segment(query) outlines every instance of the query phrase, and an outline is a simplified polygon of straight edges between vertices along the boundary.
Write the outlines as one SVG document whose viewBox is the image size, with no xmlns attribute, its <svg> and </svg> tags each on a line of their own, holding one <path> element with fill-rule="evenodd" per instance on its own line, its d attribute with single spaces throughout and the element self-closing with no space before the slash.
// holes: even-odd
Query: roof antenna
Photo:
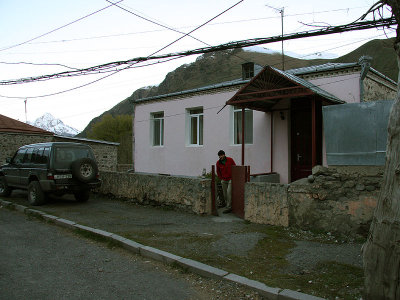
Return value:
<svg viewBox="0 0 400 300">
<path fill-rule="evenodd" d="M 281 15 L 281 19 L 282 39 L 282 71 L 286 70 L 285 69 L 284 60 L 284 49 L 283 42 L 284 44 L 283 37 L 284 33 L 283 26 L 284 8 L 285 7 L 280 8 L 276 8 L 269 5 L 264 5 L 280 13 Z"/>
</svg>

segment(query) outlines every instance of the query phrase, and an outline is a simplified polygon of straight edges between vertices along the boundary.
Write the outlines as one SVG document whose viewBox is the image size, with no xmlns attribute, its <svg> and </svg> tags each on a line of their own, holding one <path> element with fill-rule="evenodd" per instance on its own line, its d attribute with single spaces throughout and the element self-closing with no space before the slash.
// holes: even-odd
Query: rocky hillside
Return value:
<svg viewBox="0 0 400 300">
<path fill-rule="evenodd" d="M 134 91 L 132 95 L 101 115 L 93 119 L 87 126 L 78 136 L 85 138 L 92 125 L 100 120 L 104 114 L 110 114 L 114 116 L 126 114 L 132 114 L 132 106 L 128 100 L 132 100 L 184 90 L 196 88 L 231 80 L 236 79 L 241 77 L 241 64 L 245 62 L 252 61 L 262 66 L 269 65 L 281 68 L 281 54 L 274 54 L 244 51 L 240 49 L 203 54 L 194 63 L 182 65 L 168 74 L 160 85 L 151 87 L 143 88 Z M 373 57 L 372 67 L 391 78 L 397 80 L 398 69 L 392 39 L 387 40 L 374 40 L 367 43 L 352 52 L 333 60 L 320 59 L 306 60 L 285 56 L 285 69 L 302 67 L 330 62 L 357 62 L 362 55 L 369 55 Z"/>
</svg>

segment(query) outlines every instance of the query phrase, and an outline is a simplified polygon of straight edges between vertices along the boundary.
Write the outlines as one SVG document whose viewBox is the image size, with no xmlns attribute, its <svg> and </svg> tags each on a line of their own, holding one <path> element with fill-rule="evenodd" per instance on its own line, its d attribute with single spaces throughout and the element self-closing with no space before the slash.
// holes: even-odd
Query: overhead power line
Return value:
<svg viewBox="0 0 400 300">
<path fill-rule="evenodd" d="M 151 30 L 132 32 L 123 33 L 106 35 L 86 37 L 67 39 L 38 42 L 29 43 L 32 44 L 41 44 L 58 43 L 62 43 L 78 41 L 95 39 L 99 39 L 117 37 L 130 35 L 145 34 L 154 33 L 164 31 L 163 29 L 154 29 L 156 30 Z M 285 14 L 285 17 L 294 17 L 308 15 L 313 15 L 333 12 L 348 11 L 356 9 L 364 8 L 366 7 L 351 7 L 347 8 L 337 9 L 331 10 L 317 11 L 302 13 L 289 14 Z M 240 23 L 258 21 L 263 21 L 265 20 L 281 18 L 282 17 L 271 16 L 269 17 L 256 18 L 248 19 L 243 19 L 230 21 L 220 22 L 215 22 L 206 26 L 214 26 L 228 24 Z M 193 28 L 194 26 L 187 25 L 189 26 L 178 27 L 174 30 L 182 30 L 188 28 Z M 137 16 L 143 19 L 149 19 L 139 15 Z M 151 20 L 148 21 L 152 22 L 158 25 L 158 23 Z M 167 27 L 165 27 L 165 30 L 172 30 Z M 159 24 L 163 27 L 165 25 Z"/>
<path fill-rule="evenodd" d="M 9 85 L 48 80 L 51 79 L 78 76 L 96 74 L 107 72 L 117 72 L 128 69 L 141 62 L 158 59 L 159 60 L 174 57 L 180 57 L 207 53 L 225 50 L 241 48 L 263 44 L 266 44 L 280 41 L 332 34 L 358 30 L 362 30 L 381 27 L 388 27 L 397 24 L 396 19 L 394 17 L 377 20 L 365 21 L 336 26 L 329 26 L 319 29 L 301 32 L 282 35 L 264 38 L 259 38 L 237 41 L 215 46 L 206 47 L 180 52 L 159 55 L 155 56 L 154 54 L 166 48 L 167 46 L 147 57 L 139 57 L 127 60 L 108 63 L 78 70 L 68 71 L 47 75 L 43 75 L 35 77 L 30 77 L 12 80 L 6 80 L 0 81 L 0 85 Z M 194 31 L 194 30 L 186 34 L 187 36 Z"/>
<path fill-rule="evenodd" d="M 10 49 L 23 45 L 40 38 L 56 31 L 75 23 L 80 21 L 84 19 L 102 11 L 113 6 L 115 3 L 112 3 L 112 4 L 87 15 L 82 17 L 67 24 L 61 26 L 57 28 L 45 33 L 38 36 L 30 39 L 26 41 L 10 46 L 3 48 L 0 49 L 0 51 L 2 51 Z M 121 2 L 124 0 L 119 0 L 121 1 L 115 2 L 117 3 Z"/>
<path fill-rule="evenodd" d="M 93 81 L 87 83 L 79 86 L 62 91 L 45 95 L 36 96 L 32 97 L 22 97 L 25 98 L 41 98 L 56 95 L 74 90 L 84 87 L 104 79 L 109 77 L 122 71 L 134 67 L 138 67 L 137 65 L 140 61 L 133 60 L 126 66 L 122 68 L 114 70 L 110 70 L 111 66 L 107 66 L 108 72 L 113 72 Z M 146 61 L 152 56 L 163 50 L 185 37 L 189 35 L 218 17 L 235 7 L 239 4 L 245 0 L 239 0 L 238 2 L 204 23 L 198 26 L 194 29 L 189 32 L 190 33 L 185 34 L 179 38 L 160 49 L 154 52 L 148 56 L 144 59 L 142 61 Z M 166 60 L 174 60 L 182 56 L 171 56 Z M 22 98 L 20 97 L 9 97 L 0 95 L 0 97 L 13 98 Z M 65 75 L 68 77 L 73 76 L 77 76 L 75 75 Z M 87 75 L 85 74 L 79 74 L 82 75 Z M 52 78 L 47 78 L 50 79 Z"/>
</svg>

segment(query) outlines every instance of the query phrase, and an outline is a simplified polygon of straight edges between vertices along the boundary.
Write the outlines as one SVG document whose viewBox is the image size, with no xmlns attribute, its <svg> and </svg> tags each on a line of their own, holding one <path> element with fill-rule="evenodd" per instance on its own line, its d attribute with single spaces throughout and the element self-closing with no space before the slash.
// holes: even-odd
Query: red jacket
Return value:
<svg viewBox="0 0 400 300">
<path fill-rule="evenodd" d="M 226 159 L 225 164 L 222 164 L 219 159 L 216 164 L 217 172 L 218 177 L 222 180 L 223 180 L 227 181 L 232 179 L 232 174 L 231 167 L 235 165 L 237 165 L 236 164 L 232 158 L 228 157 L 226 157 Z"/>
</svg>

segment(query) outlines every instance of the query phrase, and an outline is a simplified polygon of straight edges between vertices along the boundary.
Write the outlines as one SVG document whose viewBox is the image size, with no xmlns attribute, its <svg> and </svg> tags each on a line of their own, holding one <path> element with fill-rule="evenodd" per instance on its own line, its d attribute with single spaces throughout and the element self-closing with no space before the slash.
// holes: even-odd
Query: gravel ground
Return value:
<svg viewBox="0 0 400 300">
<path fill-rule="evenodd" d="M 299 273 L 312 269 L 320 262 L 329 261 L 333 261 L 362 268 L 362 263 L 361 248 L 360 244 L 327 244 L 305 241 L 296 241 L 296 246 L 286 258 L 290 262 L 290 266 L 288 268 L 288 272 Z"/>
</svg>

